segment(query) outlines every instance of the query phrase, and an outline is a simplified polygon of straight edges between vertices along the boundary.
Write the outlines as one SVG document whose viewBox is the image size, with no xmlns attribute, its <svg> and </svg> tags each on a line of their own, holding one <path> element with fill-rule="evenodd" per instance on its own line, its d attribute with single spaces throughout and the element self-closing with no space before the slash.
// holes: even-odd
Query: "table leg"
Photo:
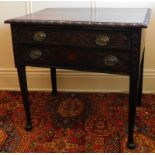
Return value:
<svg viewBox="0 0 155 155">
<path fill-rule="evenodd" d="M 133 74 L 131 75 L 130 76 L 130 87 L 129 102 L 129 120 L 128 124 L 129 122 L 128 131 L 128 139 L 127 146 L 129 149 L 133 149 L 135 148 L 134 137 L 133 139 L 134 128 L 136 113 L 137 98 L 138 92 L 138 75 Z"/>
<path fill-rule="evenodd" d="M 137 102 L 137 106 L 141 106 L 142 104 L 142 97 L 143 83 L 143 74 L 144 60 L 144 53 L 143 55 L 140 67 L 139 81 L 138 97 Z"/>
<path fill-rule="evenodd" d="M 28 97 L 28 91 L 27 86 L 26 73 L 25 66 L 18 66 L 17 68 L 19 81 L 21 92 L 24 106 L 26 117 L 26 123 L 25 130 L 30 131 L 32 128 L 31 118 L 30 109 L 30 103 Z"/>
<path fill-rule="evenodd" d="M 57 85 L 56 72 L 56 68 L 51 67 L 50 69 L 51 75 L 52 91 L 52 95 L 55 96 L 57 95 Z"/>
</svg>

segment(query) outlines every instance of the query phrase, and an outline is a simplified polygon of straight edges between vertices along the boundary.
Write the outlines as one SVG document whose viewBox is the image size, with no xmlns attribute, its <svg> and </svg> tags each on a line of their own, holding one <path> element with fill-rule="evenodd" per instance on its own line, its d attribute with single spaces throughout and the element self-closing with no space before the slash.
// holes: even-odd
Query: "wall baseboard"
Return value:
<svg viewBox="0 0 155 155">
<path fill-rule="evenodd" d="M 58 79 L 57 83 L 59 92 L 60 91 L 64 91 L 91 92 L 128 92 L 129 86 L 129 80 L 128 76 L 122 76 L 109 74 L 97 73 L 87 72 L 83 72 L 68 70 L 57 70 L 57 75 Z M 29 90 L 42 91 L 49 91 L 51 90 L 51 86 L 50 75 L 49 69 L 27 67 L 27 76 L 28 86 Z M 19 90 L 19 86 L 17 72 L 15 68 L 0 68 L 0 90 Z M 145 70 L 144 73 L 144 92 L 147 93 L 154 93 L 155 91 L 155 70 Z"/>
</svg>

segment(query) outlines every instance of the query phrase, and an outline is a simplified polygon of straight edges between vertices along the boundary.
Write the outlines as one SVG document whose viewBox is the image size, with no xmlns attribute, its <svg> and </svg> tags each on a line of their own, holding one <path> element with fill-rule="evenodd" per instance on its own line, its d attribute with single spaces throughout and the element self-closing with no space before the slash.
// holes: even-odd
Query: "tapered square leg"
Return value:
<svg viewBox="0 0 155 155">
<path fill-rule="evenodd" d="M 19 81 L 21 92 L 24 106 L 26 118 L 26 124 L 25 128 L 28 132 L 29 131 L 32 129 L 31 117 L 30 110 L 30 103 L 28 97 L 28 91 L 27 86 L 26 73 L 25 66 L 18 66 L 17 68 Z"/>
<path fill-rule="evenodd" d="M 137 99 L 138 95 L 138 75 L 136 75 L 132 74 L 131 76 L 130 74 L 130 87 L 129 102 L 129 120 L 128 125 L 129 123 L 128 130 L 128 139 L 127 146 L 129 149 L 133 149 L 135 148 L 134 137 L 133 139 L 134 129 L 135 120 L 136 112 Z"/>
<path fill-rule="evenodd" d="M 51 76 L 52 90 L 52 95 L 55 96 L 57 95 L 57 81 L 56 72 L 56 68 L 52 67 L 50 68 Z"/>
<path fill-rule="evenodd" d="M 143 83 L 143 74 L 144 60 L 144 53 L 141 61 L 140 69 L 139 80 L 138 96 L 137 102 L 137 106 L 141 106 L 142 104 L 142 97 Z"/>
</svg>

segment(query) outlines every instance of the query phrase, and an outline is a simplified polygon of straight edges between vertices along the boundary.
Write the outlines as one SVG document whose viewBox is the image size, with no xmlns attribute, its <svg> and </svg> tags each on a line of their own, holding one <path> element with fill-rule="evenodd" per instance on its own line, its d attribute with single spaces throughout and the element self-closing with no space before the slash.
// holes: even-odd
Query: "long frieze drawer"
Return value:
<svg viewBox="0 0 155 155">
<path fill-rule="evenodd" d="M 92 47 L 107 48 L 114 48 L 129 49 L 130 47 L 130 33 L 125 31 L 107 31 L 83 31 L 77 30 L 71 31 L 61 30 L 39 29 L 35 29 L 13 28 L 13 34 L 14 42 L 27 43 L 49 44 L 58 45 L 67 45 L 86 46 Z"/>
<path fill-rule="evenodd" d="M 77 47 L 55 46 L 51 46 L 46 48 L 38 46 L 30 47 L 23 47 L 17 46 L 14 51 L 16 63 L 18 64 L 22 64 L 41 65 L 45 66 L 52 65 L 58 67 L 66 67 L 70 68 L 74 67 L 87 68 L 92 68 L 106 69 L 104 70 L 123 72 L 123 71 L 128 73 L 130 68 L 130 55 L 129 53 L 121 52 L 116 52 L 108 50 L 109 51 L 104 51 L 101 49 L 96 50 L 96 49 L 81 47 Z"/>
</svg>

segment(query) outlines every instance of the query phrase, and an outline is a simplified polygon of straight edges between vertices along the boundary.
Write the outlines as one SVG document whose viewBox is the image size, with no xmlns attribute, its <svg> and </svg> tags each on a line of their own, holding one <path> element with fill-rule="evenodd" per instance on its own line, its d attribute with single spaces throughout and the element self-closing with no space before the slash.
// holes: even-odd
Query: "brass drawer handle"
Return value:
<svg viewBox="0 0 155 155">
<path fill-rule="evenodd" d="M 101 34 L 96 36 L 96 40 L 95 41 L 97 45 L 102 46 L 107 46 L 110 41 L 109 37 L 105 35 Z"/>
<path fill-rule="evenodd" d="M 33 60 L 38 59 L 41 57 L 42 53 L 41 51 L 36 49 L 36 50 L 31 51 L 29 55 L 31 59 L 35 59 Z"/>
<path fill-rule="evenodd" d="M 42 31 L 37 31 L 39 32 L 35 32 L 33 39 L 36 41 L 44 41 L 46 37 L 46 34 Z"/>
<path fill-rule="evenodd" d="M 107 66 L 111 66 L 109 67 L 115 66 L 118 62 L 118 58 L 117 57 L 112 55 L 109 55 L 104 58 L 104 64 Z"/>
</svg>

